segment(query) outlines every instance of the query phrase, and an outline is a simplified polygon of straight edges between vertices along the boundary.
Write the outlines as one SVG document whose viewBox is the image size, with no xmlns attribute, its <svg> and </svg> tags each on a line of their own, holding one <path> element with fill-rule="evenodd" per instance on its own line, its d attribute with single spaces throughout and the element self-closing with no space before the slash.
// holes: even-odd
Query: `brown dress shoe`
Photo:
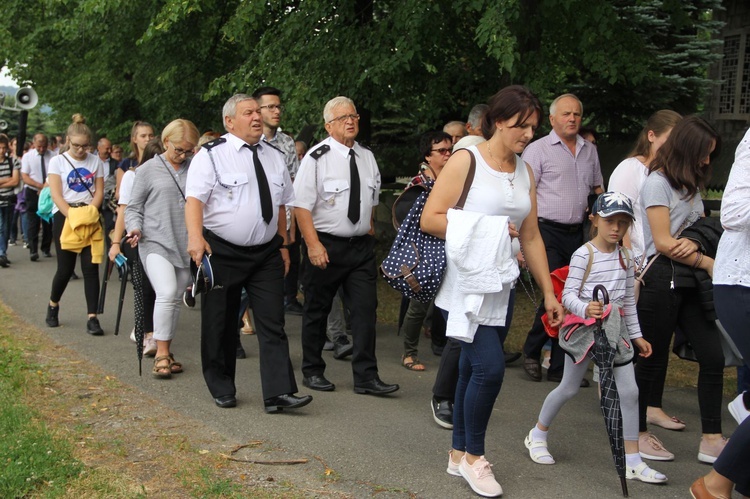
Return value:
<svg viewBox="0 0 750 499">
<path fill-rule="evenodd" d="M 531 380 L 538 382 L 540 382 L 542 379 L 541 365 L 539 361 L 535 359 L 526 357 L 524 360 L 523 366 L 524 370 Z"/>
<path fill-rule="evenodd" d="M 705 483 L 703 475 L 695 481 L 691 486 L 689 490 L 691 495 L 695 499 L 722 499 L 721 497 L 715 496 L 707 490 Z"/>
</svg>

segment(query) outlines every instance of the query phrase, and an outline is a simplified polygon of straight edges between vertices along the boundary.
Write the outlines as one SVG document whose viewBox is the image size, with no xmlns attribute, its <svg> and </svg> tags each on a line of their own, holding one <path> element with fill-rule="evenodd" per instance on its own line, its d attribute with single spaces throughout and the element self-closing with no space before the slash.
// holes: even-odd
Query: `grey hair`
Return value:
<svg viewBox="0 0 750 499">
<path fill-rule="evenodd" d="M 468 116 L 467 122 L 475 129 L 481 129 L 482 118 L 489 108 L 488 104 L 478 104 L 473 107 L 470 112 Z"/>
<path fill-rule="evenodd" d="M 446 131 L 447 128 L 454 126 L 458 126 L 465 127 L 465 123 L 461 121 L 451 121 L 447 123 L 446 123 L 443 128 L 443 131 Z"/>
<path fill-rule="evenodd" d="M 327 102 L 324 108 L 323 115 L 325 124 L 333 119 L 333 110 L 337 107 L 344 105 L 349 105 L 353 107 L 356 113 L 356 107 L 354 103 L 350 98 L 343 96 L 337 96 Z"/>
<path fill-rule="evenodd" d="M 583 105 L 579 98 L 575 95 L 571 93 L 567 93 L 561 95 L 554 99 L 550 106 L 550 115 L 554 115 L 556 110 L 557 103 L 564 98 L 572 98 L 576 100 L 580 106 L 581 114 L 583 114 Z"/>
<path fill-rule="evenodd" d="M 222 114 L 222 120 L 226 131 L 226 124 L 225 119 L 227 116 L 234 117 L 236 113 L 236 108 L 239 103 L 244 101 L 251 100 L 255 101 L 256 99 L 250 95 L 241 93 L 234 95 L 227 100 L 223 107 Z"/>
</svg>

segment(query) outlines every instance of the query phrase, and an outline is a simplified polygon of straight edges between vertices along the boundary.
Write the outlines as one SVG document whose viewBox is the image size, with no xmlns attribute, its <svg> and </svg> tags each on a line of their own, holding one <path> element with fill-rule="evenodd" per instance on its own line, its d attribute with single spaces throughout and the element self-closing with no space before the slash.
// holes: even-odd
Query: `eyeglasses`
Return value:
<svg viewBox="0 0 750 499">
<path fill-rule="evenodd" d="M 261 109 L 267 109 L 272 112 L 274 112 L 278 110 L 279 112 L 283 112 L 284 110 L 284 106 L 282 105 L 277 105 L 274 104 L 270 105 L 263 105 L 258 108 Z"/>
<path fill-rule="evenodd" d="M 179 148 L 173 145 L 172 146 L 176 155 L 179 156 L 189 157 L 193 155 L 194 153 L 193 149 L 185 149 Z"/>
<path fill-rule="evenodd" d="M 448 154 L 452 154 L 452 150 L 449 148 L 440 148 L 436 149 L 432 149 L 431 151 L 433 152 L 437 152 L 442 155 Z"/>
<path fill-rule="evenodd" d="M 349 115 L 344 115 L 331 119 L 328 123 L 338 122 L 339 123 L 344 123 L 349 120 L 356 122 L 360 119 L 360 115 L 358 114 L 347 114 Z"/>
<path fill-rule="evenodd" d="M 88 148 L 90 144 L 76 144 L 71 142 L 70 144 L 70 148 L 79 149 L 77 150 Z"/>
</svg>

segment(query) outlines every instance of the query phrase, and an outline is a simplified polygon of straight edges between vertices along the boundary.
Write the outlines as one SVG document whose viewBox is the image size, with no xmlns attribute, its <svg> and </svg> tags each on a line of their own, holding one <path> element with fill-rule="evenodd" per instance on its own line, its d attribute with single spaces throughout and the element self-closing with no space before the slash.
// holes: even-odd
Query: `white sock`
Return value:
<svg viewBox="0 0 750 499">
<path fill-rule="evenodd" d="M 547 437 L 548 431 L 546 431 L 539 429 L 537 425 L 535 425 L 531 432 L 532 440 L 537 441 L 547 441 Z"/>
<path fill-rule="evenodd" d="M 625 456 L 626 462 L 626 466 L 630 468 L 635 468 L 642 462 L 642 458 L 638 452 L 631 454 L 626 454 Z"/>
</svg>

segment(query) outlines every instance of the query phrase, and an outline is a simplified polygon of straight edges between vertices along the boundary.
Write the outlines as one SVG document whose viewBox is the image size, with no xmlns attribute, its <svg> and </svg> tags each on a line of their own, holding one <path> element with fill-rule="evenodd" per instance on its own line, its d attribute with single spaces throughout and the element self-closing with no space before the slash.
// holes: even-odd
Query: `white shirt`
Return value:
<svg viewBox="0 0 750 499">
<path fill-rule="evenodd" d="M 318 231 L 341 237 L 350 237 L 366 235 L 370 230 L 371 224 L 372 208 L 379 203 L 381 179 L 376 161 L 372 152 L 355 142 L 351 149 L 330 136 L 308 152 L 302 161 L 294 183 L 295 199 L 293 206 L 311 211 L 314 227 Z M 360 179 L 360 218 L 356 224 L 352 224 L 348 217 L 348 210 L 350 182 L 349 153 L 350 149 L 354 151 Z M 317 160 L 311 155 L 325 145 L 331 149 Z"/>
<path fill-rule="evenodd" d="M 27 153 L 23 155 L 21 162 L 21 174 L 26 173 L 36 182 L 43 184 L 47 181 L 42 175 L 41 164 L 41 159 L 40 155 L 36 149 L 30 149 Z M 45 169 L 48 174 L 50 170 L 50 162 L 55 155 L 52 151 L 47 150 L 44 155 Z M 36 191 L 39 189 L 31 186 L 26 186 Z"/>
<path fill-rule="evenodd" d="M 263 220 L 257 179 L 253 162 L 253 151 L 243 146 L 245 142 L 237 136 L 228 133 L 222 136 L 226 141 L 209 149 L 203 147 L 192 160 L 188 173 L 186 188 L 186 197 L 193 197 L 204 203 L 203 218 L 204 227 L 228 242 L 242 246 L 255 246 L 269 242 L 278 231 L 278 208 L 294 200 L 294 192 L 283 154 L 277 149 L 261 141 L 258 150 L 258 155 L 266 175 L 271 193 L 273 217 L 268 225 Z M 216 169 L 212 165 L 211 156 Z"/>
<path fill-rule="evenodd" d="M 624 160 L 617 166 L 610 176 L 608 190 L 615 192 L 619 192 L 627 196 L 631 201 L 633 205 L 634 213 L 639 213 L 642 211 L 640 199 L 640 192 L 648 173 L 647 167 L 635 157 L 631 157 Z M 644 256 L 644 247 L 643 224 L 640 216 L 633 223 L 630 228 L 631 248 L 637 269 Z"/>
<path fill-rule="evenodd" d="M 725 230 L 721 238 L 718 248 L 714 266 L 713 279 L 713 284 L 750 286 L 750 130 L 748 130 L 738 146 L 733 164 L 722 199 L 721 214 L 721 223 Z"/>
<path fill-rule="evenodd" d="M 121 181 L 120 188 L 120 195 L 118 200 L 118 204 L 125 205 L 129 205 L 135 178 L 135 170 L 127 170 L 124 174 Z"/>
<path fill-rule="evenodd" d="M 69 204 L 78 203 L 90 204 L 96 191 L 95 179 L 103 177 L 104 166 L 97 156 L 88 153 L 83 160 L 76 160 L 66 152 L 61 155 L 54 156 L 50 162 L 48 169 L 48 174 L 55 174 L 61 177 L 63 199 Z M 57 205 L 53 209 L 53 214 L 58 211 Z"/>
</svg>

